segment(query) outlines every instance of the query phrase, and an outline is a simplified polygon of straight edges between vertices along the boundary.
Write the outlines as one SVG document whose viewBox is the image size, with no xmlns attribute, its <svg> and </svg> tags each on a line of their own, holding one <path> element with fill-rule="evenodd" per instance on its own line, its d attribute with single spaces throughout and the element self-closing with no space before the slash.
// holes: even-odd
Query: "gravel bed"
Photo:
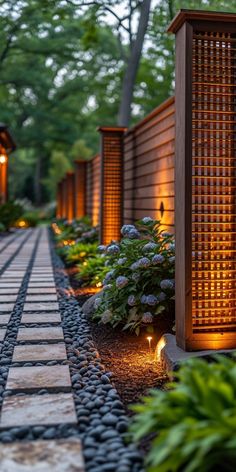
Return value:
<svg viewBox="0 0 236 472">
<path fill-rule="evenodd" d="M 69 282 L 64 270 L 63 262 L 55 253 L 52 240 L 51 242 L 53 262 L 55 273 L 56 283 L 60 290 L 59 303 L 62 317 L 62 321 L 72 381 L 74 397 L 78 419 L 78 432 L 83 444 L 86 469 L 90 472 L 143 472 L 142 458 L 135 445 L 126 443 L 128 421 L 123 404 L 112 382 L 112 373 L 105 370 L 93 341 L 89 325 L 76 299 L 68 295 Z"/>
</svg>

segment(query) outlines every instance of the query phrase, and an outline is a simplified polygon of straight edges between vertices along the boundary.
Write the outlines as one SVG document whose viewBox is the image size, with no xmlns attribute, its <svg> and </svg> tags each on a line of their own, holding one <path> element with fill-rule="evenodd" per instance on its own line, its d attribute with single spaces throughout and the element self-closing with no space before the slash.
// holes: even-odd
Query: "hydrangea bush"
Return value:
<svg viewBox="0 0 236 472">
<path fill-rule="evenodd" d="M 149 217 L 145 217 L 134 225 L 124 225 L 121 230 L 122 240 L 118 243 L 112 243 L 105 247 L 99 247 L 103 254 L 114 257 L 111 267 L 103 282 L 104 288 L 101 296 L 97 298 L 95 308 L 95 318 L 104 323 L 110 323 L 113 327 L 123 323 L 124 329 L 134 330 L 138 335 L 141 326 L 149 326 L 158 319 L 161 313 L 169 309 L 174 296 L 174 247 L 173 236 L 162 231 L 160 222 Z"/>
</svg>

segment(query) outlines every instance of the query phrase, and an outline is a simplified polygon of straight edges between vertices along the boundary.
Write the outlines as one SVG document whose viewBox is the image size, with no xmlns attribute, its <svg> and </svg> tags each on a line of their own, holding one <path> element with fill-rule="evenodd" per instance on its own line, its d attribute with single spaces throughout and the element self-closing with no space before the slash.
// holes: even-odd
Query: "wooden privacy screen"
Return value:
<svg viewBox="0 0 236 472">
<path fill-rule="evenodd" d="M 173 96 L 157 108 L 134 127 L 127 132 L 124 139 L 124 223 L 131 223 L 140 218 L 148 216 L 161 220 L 164 228 L 171 232 L 174 232 L 174 163 L 175 141 L 175 102 Z"/>
<path fill-rule="evenodd" d="M 100 244 L 107 244 L 111 242 L 111 240 L 120 240 L 120 231 L 123 220 L 123 135 L 126 128 L 116 127 L 117 128 L 103 127 L 98 129 L 101 133 L 101 201 L 100 224 Z"/>
<path fill-rule="evenodd" d="M 66 177 L 66 216 L 68 221 L 70 222 L 74 219 L 75 215 L 75 176 L 74 172 L 67 172 Z"/>
<path fill-rule="evenodd" d="M 84 217 L 86 214 L 86 172 L 87 162 L 78 160 L 79 161 L 75 161 L 75 217 L 79 219 L 80 218 Z"/>
<path fill-rule="evenodd" d="M 62 218 L 62 181 L 59 181 L 57 185 L 57 200 L 56 217 L 58 218 Z"/>
<path fill-rule="evenodd" d="M 176 198 L 176 331 L 178 345 L 188 350 L 236 347 L 236 171 L 236 137 L 235 133 L 236 113 L 236 15 L 220 13 L 181 11 L 173 21 L 169 30 L 176 33 Z"/>
<path fill-rule="evenodd" d="M 87 162 L 86 171 L 86 213 L 91 219 L 93 226 L 97 226 L 99 224 L 100 206 L 100 172 L 101 174 L 100 166 L 101 160 L 100 155 L 96 155 L 91 161 Z"/>
</svg>

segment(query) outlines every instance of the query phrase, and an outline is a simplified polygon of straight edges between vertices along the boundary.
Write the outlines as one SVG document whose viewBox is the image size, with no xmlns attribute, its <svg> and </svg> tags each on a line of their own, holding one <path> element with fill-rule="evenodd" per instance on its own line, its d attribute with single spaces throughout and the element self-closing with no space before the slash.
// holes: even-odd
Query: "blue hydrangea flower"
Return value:
<svg viewBox="0 0 236 472">
<path fill-rule="evenodd" d="M 127 262 L 127 258 L 125 257 L 121 258 L 120 257 L 117 261 L 118 266 L 119 265 L 122 265 L 126 263 Z"/>
<path fill-rule="evenodd" d="M 170 290 L 174 288 L 174 281 L 169 279 L 165 279 L 161 281 L 160 284 L 161 289 L 164 290 L 170 289 Z"/>
<path fill-rule="evenodd" d="M 126 236 L 130 231 L 135 229 L 136 230 L 135 226 L 133 225 L 123 225 L 121 229 L 121 234 L 124 236 Z"/>
<path fill-rule="evenodd" d="M 157 244 L 152 242 L 150 242 L 146 244 L 143 247 L 143 252 L 149 252 L 153 251 L 157 248 Z"/>
<path fill-rule="evenodd" d="M 114 244 L 113 244 L 107 247 L 107 254 L 112 254 L 110 255 L 117 254 L 120 252 L 120 249 L 118 245 Z"/>
<path fill-rule="evenodd" d="M 166 298 L 166 294 L 164 292 L 160 292 L 157 296 L 158 300 L 161 302 L 165 300 Z"/>
<path fill-rule="evenodd" d="M 141 258 L 137 261 L 139 269 L 140 268 L 146 268 L 150 266 L 150 260 L 146 257 L 142 257 L 144 258 Z"/>
<path fill-rule="evenodd" d="M 108 290 L 112 288 L 112 285 L 110 284 L 106 284 L 108 285 L 104 285 L 103 290 Z"/>
<path fill-rule="evenodd" d="M 139 268 L 139 264 L 138 261 L 134 262 L 130 267 L 130 269 L 135 271 L 136 270 Z"/>
<path fill-rule="evenodd" d="M 172 243 L 168 244 L 168 250 L 173 251 L 175 251 L 175 243 Z"/>
<path fill-rule="evenodd" d="M 175 261 L 175 256 L 171 256 L 170 258 L 169 256 L 169 261 L 170 263 L 174 263 Z"/>
<path fill-rule="evenodd" d="M 138 239 L 140 238 L 140 234 L 138 230 L 135 228 L 131 230 L 126 234 L 126 236 L 127 238 L 132 239 Z"/>
<path fill-rule="evenodd" d="M 135 306 L 136 304 L 136 299 L 134 295 L 130 295 L 128 298 L 128 305 L 131 306 Z"/>
<path fill-rule="evenodd" d="M 110 271 L 106 274 L 106 275 L 103 281 L 103 284 L 107 284 L 107 282 L 109 282 L 112 278 L 115 271 L 114 269 Z"/>
<path fill-rule="evenodd" d="M 116 280 L 116 286 L 117 288 L 121 288 L 125 287 L 128 283 L 128 278 L 124 276 L 119 276 Z"/>
<path fill-rule="evenodd" d="M 146 302 L 148 305 L 153 306 L 157 305 L 158 301 L 157 297 L 153 295 L 148 295 L 146 298 L 147 301 Z"/>
<path fill-rule="evenodd" d="M 145 217 L 142 219 L 142 223 L 146 224 L 154 221 L 153 220 L 151 217 Z"/>
<path fill-rule="evenodd" d="M 107 247 L 108 246 L 103 245 L 99 245 L 97 248 L 98 252 L 102 252 L 101 253 L 106 251 Z"/>
<path fill-rule="evenodd" d="M 94 305 L 95 309 L 96 309 L 100 306 L 102 299 L 99 297 L 98 296 L 95 300 Z"/>
<path fill-rule="evenodd" d="M 105 310 L 105 311 L 101 316 L 101 322 L 104 324 L 108 323 L 112 318 L 112 312 L 109 310 Z"/>
<path fill-rule="evenodd" d="M 160 264 L 164 262 L 164 256 L 160 254 L 155 254 L 157 255 L 154 255 L 152 259 L 152 263 L 155 265 Z"/>
<path fill-rule="evenodd" d="M 140 300 L 142 304 L 146 304 L 147 303 L 147 299 L 146 295 L 142 295 Z"/>
<path fill-rule="evenodd" d="M 142 317 L 142 322 L 146 324 L 154 322 L 153 321 L 153 317 L 151 313 L 149 312 L 145 312 Z"/>
<path fill-rule="evenodd" d="M 136 282 L 138 282 L 140 279 L 140 274 L 136 272 L 134 272 L 131 277 L 133 281 L 134 280 Z"/>
</svg>

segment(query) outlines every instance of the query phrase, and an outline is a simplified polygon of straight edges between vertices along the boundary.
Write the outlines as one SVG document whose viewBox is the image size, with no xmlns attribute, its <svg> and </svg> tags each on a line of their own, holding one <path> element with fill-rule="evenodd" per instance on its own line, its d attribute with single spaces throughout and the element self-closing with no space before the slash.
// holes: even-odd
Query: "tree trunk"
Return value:
<svg viewBox="0 0 236 472">
<path fill-rule="evenodd" d="M 131 51 L 126 70 L 124 76 L 123 80 L 121 100 L 118 118 L 118 126 L 128 126 L 129 124 L 131 113 L 131 108 L 133 96 L 134 87 L 139 65 L 145 36 L 147 30 L 150 12 L 151 0 L 143 0 L 141 7 L 139 23 L 137 34 L 132 46 Z"/>
</svg>

